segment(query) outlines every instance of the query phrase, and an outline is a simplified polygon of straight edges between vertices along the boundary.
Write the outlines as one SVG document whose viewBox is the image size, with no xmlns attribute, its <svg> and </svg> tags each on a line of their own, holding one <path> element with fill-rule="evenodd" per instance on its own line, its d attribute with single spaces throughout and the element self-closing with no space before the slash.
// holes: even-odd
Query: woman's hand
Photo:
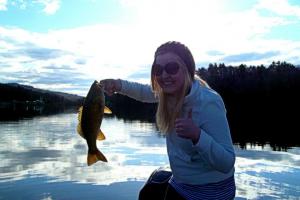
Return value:
<svg viewBox="0 0 300 200">
<path fill-rule="evenodd" d="M 192 109 L 191 109 L 188 114 L 188 118 L 179 118 L 175 120 L 175 128 L 177 135 L 183 138 L 190 139 L 192 140 L 193 144 L 197 144 L 199 140 L 200 136 L 200 128 L 196 126 L 192 120 Z"/>
<path fill-rule="evenodd" d="M 121 80 L 119 79 L 105 79 L 100 81 L 100 85 L 104 86 L 103 87 L 105 92 L 110 96 L 114 94 L 115 92 L 119 92 L 120 91 L 122 87 Z"/>
</svg>

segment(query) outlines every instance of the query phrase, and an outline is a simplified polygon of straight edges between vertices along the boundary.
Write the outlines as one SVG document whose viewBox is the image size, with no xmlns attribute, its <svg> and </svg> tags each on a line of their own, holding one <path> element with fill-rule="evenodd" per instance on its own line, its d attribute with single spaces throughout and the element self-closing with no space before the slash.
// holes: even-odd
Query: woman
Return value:
<svg viewBox="0 0 300 200">
<path fill-rule="evenodd" d="M 111 79 L 102 80 L 101 82 L 106 92 L 110 95 L 116 92 L 126 95 L 140 101 L 147 102 L 158 102 L 158 107 L 156 115 L 156 119 L 159 130 L 166 135 L 167 150 L 172 174 L 164 199 L 233 199 L 235 195 L 234 171 L 235 155 L 227 120 L 225 107 L 222 98 L 203 81 L 195 75 L 195 63 L 192 55 L 189 49 L 184 45 L 175 41 L 163 44 L 156 50 L 154 60 L 151 71 L 151 86 L 118 79 L 117 80 Z"/>
</svg>

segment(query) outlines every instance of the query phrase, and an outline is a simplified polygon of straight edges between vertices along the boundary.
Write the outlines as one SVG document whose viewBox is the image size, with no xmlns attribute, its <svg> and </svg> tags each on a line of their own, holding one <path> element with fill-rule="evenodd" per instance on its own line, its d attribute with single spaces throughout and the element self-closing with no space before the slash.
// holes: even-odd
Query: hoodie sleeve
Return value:
<svg viewBox="0 0 300 200">
<path fill-rule="evenodd" d="M 194 146 L 211 167 L 221 172 L 226 173 L 230 171 L 233 167 L 235 162 L 235 154 L 233 146 L 229 127 L 228 122 L 226 116 L 226 112 L 225 107 L 223 101 L 219 95 L 217 99 L 212 99 L 204 104 L 203 110 L 201 113 L 202 119 L 203 119 L 200 127 L 201 131 L 199 142 Z"/>
<path fill-rule="evenodd" d="M 121 80 L 121 84 L 122 84 L 121 90 L 119 93 L 127 96 L 142 102 L 149 103 L 157 103 L 157 99 L 156 99 L 154 94 L 152 90 L 150 85 L 142 84 L 134 82 L 124 81 L 126 80 Z"/>
</svg>

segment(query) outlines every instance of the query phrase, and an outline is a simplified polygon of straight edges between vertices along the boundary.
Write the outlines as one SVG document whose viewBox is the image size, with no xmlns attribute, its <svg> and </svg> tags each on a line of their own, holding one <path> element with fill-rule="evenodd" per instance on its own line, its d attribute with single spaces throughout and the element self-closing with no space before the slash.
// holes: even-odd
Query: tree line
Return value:
<svg viewBox="0 0 300 200">
<path fill-rule="evenodd" d="M 286 62 L 279 62 L 273 62 L 268 66 L 261 65 L 257 66 L 249 66 L 242 64 L 238 66 L 225 65 L 224 63 L 215 64 L 210 64 L 207 68 L 201 67 L 196 70 L 196 74 L 202 78 L 215 90 L 221 95 L 225 103 L 228 119 L 232 134 L 233 140 L 241 144 L 254 141 L 263 145 L 266 143 L 274 144 L 275 149 L 277 144 L 282 147 L 287 146 L 300 146 L 296 139 L 299 129 L 298 122 L 300 110 L 300 99 L 299 95 L 300 89 L 300 68 Z M 147 104 L 136 101 L 128 97 L 120 95 L 114 95 L 107 98 L 107 103 L 111 108 L 117 117 L 121 117 L 127 119 L 134 119 L 150 121 L 155 121 L 156 104 Z"/>
<path fill-rule="evenodd" d="M 14 83 L 9 83 L 5 84 L 0 82 L 0 113 L 0 120 L 12 120 L 19 119 L 25 117 L 30 117 L 38 115 L 44 115 L 53 114 L 65 111 L 71 109 L 75 109 L 83 103 L 84 98 L 77 95 L 68 94 L 68 93 L 57 92 L 35 88 L 31 86 Z"/>
<path fill-rule="evenodd" d="M 272 141 L 283 146 L 291 144 L 300 145 L 295 140 L 299 131 L 298 122 L 298 117 L 300 109 L 300 99 L 299 95 L 300 87 L 300 68 L 286 62 L 273 62 L 268 66 L 261 65 L 259 66 L 247 66 L 243 64 L 236 66 L 227 66 L 223 63 L 219 64 L 210 64 L 207 69 L 203 68 L 198 69 L 197 72 L 213 88 L 223 97 L 227 110 L 227 114 L 229 121 L 233 138 L 241 142 L 246 142 L 253 140 L 263 144 L 267 141 Z"/>
</svg>

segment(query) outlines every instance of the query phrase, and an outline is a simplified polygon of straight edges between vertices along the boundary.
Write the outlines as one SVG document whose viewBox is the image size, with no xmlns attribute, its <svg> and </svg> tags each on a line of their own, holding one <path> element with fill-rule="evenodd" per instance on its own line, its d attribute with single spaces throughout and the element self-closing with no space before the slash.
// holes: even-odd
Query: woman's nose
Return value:
<svg viewBox="0 0 300 200">
<path fill-rule="evenodd" d="M 161 76 L 162 76 L 162 78 L 170 76 L 169 75 L 166 71 L 165 69 L 164 69 Z"/>
</svg>

